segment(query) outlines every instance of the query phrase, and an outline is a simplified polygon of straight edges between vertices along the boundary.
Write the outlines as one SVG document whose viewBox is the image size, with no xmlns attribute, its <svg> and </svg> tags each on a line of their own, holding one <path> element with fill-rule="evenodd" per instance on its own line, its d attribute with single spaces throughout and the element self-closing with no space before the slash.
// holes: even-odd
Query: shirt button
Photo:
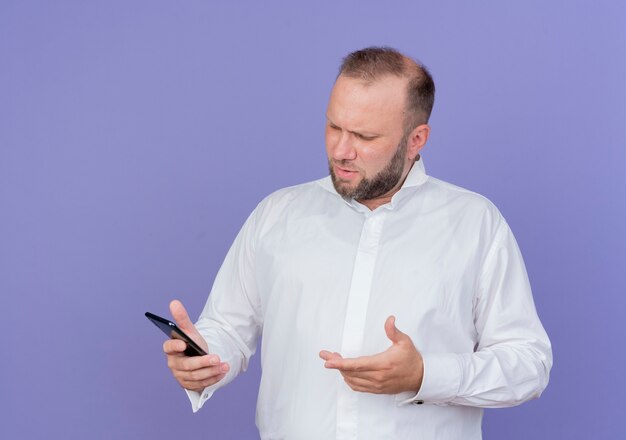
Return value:
<svg viewBox="0 0 626 440">
<path fill-rule="evenodd" d="M 417 405 L 420 405 L 424 403 L 424 401 L 422 400 L 419 400 L 412 402 Z"/>
<path fill-rule="evenodd" d="M 203 396 L 205 399 L 208 398 L 208 394 L 204 394 Z"/>
</svg>

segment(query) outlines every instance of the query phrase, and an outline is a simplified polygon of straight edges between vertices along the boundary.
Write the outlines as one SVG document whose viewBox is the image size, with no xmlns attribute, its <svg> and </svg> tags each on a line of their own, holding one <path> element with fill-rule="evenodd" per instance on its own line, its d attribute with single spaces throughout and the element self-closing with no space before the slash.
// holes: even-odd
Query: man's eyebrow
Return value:
<svg viewBox="0 0 626 440">
<path fill-rule="evenodd" d="M 362 132 L 350 130 L 346 130 L 352 134 L 369 138 L 376 138 L 381 136 L 380 134 L 371 132 Z M 326 118 L 330 125 L 334 127 L 341 128 L 333 122 L 327 114 Z"/>
<path fill-rule="evenodd" d="M 350 133 L 363 137 L 372 139 L 377 138 L 381 135 L 378 134 L 369 132 L 365 132 L 365 133 L 353 131 L 349 131 Z"/>
</svg>

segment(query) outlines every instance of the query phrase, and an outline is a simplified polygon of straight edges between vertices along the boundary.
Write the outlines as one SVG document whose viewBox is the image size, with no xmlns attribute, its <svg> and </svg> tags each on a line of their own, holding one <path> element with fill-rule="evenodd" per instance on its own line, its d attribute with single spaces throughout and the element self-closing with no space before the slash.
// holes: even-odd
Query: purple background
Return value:
<svg viewBox="0 0 626 440">
<path fill-rule="evenodd" d="M 369 45 L 391 45 L 421 59 L 432 70 L 438 89 L 430 141 L 423 154 L 429 174 L 482 193 L 496 203 L 512 226 L 525 257 L 539 313 L 553 342 L 555 361 L 550 384 L 541 399 L 513 409 L 486 411 L 484 438 L 624 438 L 624 413 L 625 258 L 624 248 L 626 113 L 626 8 L 618 2 L 525 1 L 521 2 L 327 2 L 234 2 L 166 1 L 36 2 L 3 0 L 0 4 L 0 302 L 4 335 L 0 357 L 0 438 L 128 439 L 175 436 L 187 438 L 211 431 L 211 438 L 255 438 L 254 413 L 259 374 L 257 357 L 249 371 L 215 396 L 199 414 L 192 414 L 186 397 L 170 375 L 161 352 L 162 337 L 142 315 L 146 311 L 167 315 L 168 300 L 179 297 L 197 318 L 223 257 L 245 217 L 264 196 L 278 188 L 321 177 L 326 173 L 323 130 L 326 101 L 340 60 L 347 52 Z"/>
</svg>

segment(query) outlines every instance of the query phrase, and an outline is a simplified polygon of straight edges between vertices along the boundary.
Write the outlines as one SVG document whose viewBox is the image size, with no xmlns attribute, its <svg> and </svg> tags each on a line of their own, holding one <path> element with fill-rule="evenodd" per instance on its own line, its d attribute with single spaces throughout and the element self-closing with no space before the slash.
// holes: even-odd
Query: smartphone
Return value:
<svg viewBox="0 0 626 440">
<path fill-rule="evenodd" d="M 166 319 L 146 311 L 145 316 L 159 328 L 169 337 L 172 339 L 179 339 L 183 341 L 188 345 L 184 353 L 187 356 L 202 356 L 208 354 L 187 335 L 174 323 Z"/>
</svg>

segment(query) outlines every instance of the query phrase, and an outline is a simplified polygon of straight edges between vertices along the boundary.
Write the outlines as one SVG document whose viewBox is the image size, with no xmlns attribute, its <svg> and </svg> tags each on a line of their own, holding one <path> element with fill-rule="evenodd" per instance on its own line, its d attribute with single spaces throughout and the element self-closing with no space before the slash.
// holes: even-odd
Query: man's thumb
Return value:
<svg viewBox="0 0 626 440">
<path fill-rule="evenodd" d="M 189 334 L 196 331 L 195 327 L 189 318 L 188 314 L 185 308 L 182 303 L 178 300 L 173 300 L 170 304 L 170 311 L 173 318 L 176 323 L 180 329 Z"/>
<path fill-rule="evenodd" d="M 384 326 L 387 337 L 394 343 L 399 342 L 404 335 L 395 325 L 395 316 L 391 315 L 387 319 Z"/>
</svg>

